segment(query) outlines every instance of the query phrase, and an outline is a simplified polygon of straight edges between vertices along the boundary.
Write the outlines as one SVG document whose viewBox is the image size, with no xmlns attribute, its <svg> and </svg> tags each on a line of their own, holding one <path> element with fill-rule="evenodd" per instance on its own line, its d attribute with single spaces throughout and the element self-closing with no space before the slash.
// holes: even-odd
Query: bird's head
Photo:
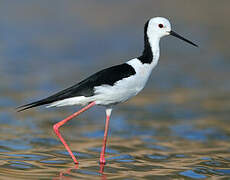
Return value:
<svg viewBox="0 0 230 180">
<path fill-rule="evenodd" d="M 156 18 L 151 18 L 148 22 L 147 32 L 146 32 L 148 37 L 156 37 L 160 39 L 162 37 L 169 35 L 171 35 L 180 39 L 184 41 L 193 45 L 194 46 L 199 47 L 196 44 L 188 40 L 171 30 L 171 25 L 168 19 L 161 17 L 154 17 Z"/>
</svg>

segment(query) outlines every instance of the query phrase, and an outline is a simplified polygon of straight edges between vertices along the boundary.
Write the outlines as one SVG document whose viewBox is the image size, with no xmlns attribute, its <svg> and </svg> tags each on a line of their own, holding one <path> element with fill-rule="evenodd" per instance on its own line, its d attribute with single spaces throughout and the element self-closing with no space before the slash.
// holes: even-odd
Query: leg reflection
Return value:
<svg viewBox="0 0 230 180">
<path fill-rule="evenodd" d="M 74 178 L 69 177 L 66 175 L 70 175 L 72 170 L 75 170 L 79 168 L 78 164 L 77 166 L 76 164 L 75 166 L 61 171 L 59 174 L 59 175 L 57 178 L 53 178 L 53 180 L 71 180 L 76 178 Z M 100 174 L 101 180 L 107 180 L 107 176 L 104 174 L 104 170 L 105 164 L 100 164 L 100 168 L 99 172 Z"/>
<path fill-rule="evenodd" d="M 99 173 L 101 174 L 101 179 L 103 180 L 107 180 L 107 178 L 105 174 L 104 175 L 104 170 L 105 164 L 100 163 L 100 169 Z"/>
<path fill-rule="evenodd" d="M 58 177 L 53 179 L 54 180 L 72 180 L 72 178 L 71 177 L 67 177 L 64 175 L 70 175 L 71 174 L 71 170 L 76 169 L 78 169 L 79 165 L 78 167 L 78 164 L 76 165 L 75 166 L 64 170 L 60 172 Z"/>
</svg>

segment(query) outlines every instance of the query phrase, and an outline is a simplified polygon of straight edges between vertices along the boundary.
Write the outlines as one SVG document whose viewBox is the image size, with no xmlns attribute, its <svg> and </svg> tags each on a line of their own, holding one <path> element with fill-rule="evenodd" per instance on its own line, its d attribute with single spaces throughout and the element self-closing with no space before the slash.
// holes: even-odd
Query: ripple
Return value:
<svg viewBox="0 0 230 180">
<path fill-rule="evenodd" d="M 188 170 L 186 171 L 180 172 L 179 174 L 183 176 L 195 179 L 200 179 L 207 178 L 207 176 L 200 174 L 197 173 L 192 170 Z"/>
<path fill-rule="evenodd" d="M 18 139 L 20 140 L 16 139 L 12 139 L 14 140 L 0 140 L 0 147 L 1 145 L 4 149 L 15 150 L 27 150 L 32 148 L 32 146 L 31 146 L 26 142 L 22 140 Z"/>
<path fill-rule="evenodd" d="M 222 175 L 230 175 L 230 169 L 218 169 L 214 171 L 217 172 L 221 174 Z"/>
<path fill-rule="evenodd" d="M 200 166 L 200 167 L 195 168 L 195 171 L 199 173 L 211 175 L 216 175 L 223 176 L 228 175 L 230 174 L 230 170 L 229 168 L 217 169 L 213 168 L 205 167 Z"/>
<path fill-rule="evenodd" d="M 37 168 L 35 169 L 40 168 L 32 164 L 26 162 L 16 161 L 8 161 L 8 164 L 3 165 L 4 168 L 17 169 L 25 170 L 29 169 L 33 169 Z"/>
<path fill-rule="evenodd" d="M 91 171 L 87 170 L 80 169 L 76 169 L 74 170 L 73 171 L 73 172 L 82 174 L 86 175 L 85 174 L 87 175 L 100 176 L 102 175 L 98 172 Z"/>
<path fill-rule="evenodd" d="M 106 153 L 114 154 L 118 154 L 120 153 L 116 150 L 110 148 L 106 148 L 106 152 L 105 150 Z M 95 147 L 93 148 L 89 148 L 90 151 L 96 152 L 100 153 L 101 151 L 101 147 Z"/>
<path fill-rule="evenodd" d="M 73 152 L 74 155 L 80 158 L 91 158 L 93 157 L 89 154 L 80 152 Z M 69 156 L 69 153 L 66 151 L 56 150 L 51 152 L 53 153 L 51 154 L 57 154 L 62 155 Z"/>
<path fill-rule="evenodd" d="M 129 163 L 134 161 L 134 158 L 130 155 L 126 154 L 128 155 L 121 155 L 108 158 L 105 159 L 110 161 L 115 160 L 117 162 L 125 162 Z"/>
<path fill-rule="evenodd" d="M 159 161 L 157 160 L 163 160 L 168 159 L 168 156 L 160 155 L 147 155 L 147 157 L 153 160 Z"/>
<path fill-rule="evenodd" d="M 57 140 L 52 138 L 32 138 L 30 141 L 30 143 L 37 145 L 44 146 L 51 146 L 58 145 L 61 143 Z"/>
<path fill-rule="evenodd" d="M 61 160 L 42 160 L 44 161 L 40 161 L 40 163 L 49 164 L 58 164 L 62 165 L 67 163 L 69 161 Z"/>
<path fill-rule="evenodd" d="M 3 159 L 7 160 L 11 160 L 12 159 L 16 160 L 20 160 L 35 161 L 40 161 L 40 160 L 49 158 L 49 156 L 42 155 L 32 154 L 4 154 L 4 156 L 8 157 Z"/>
<path fill-rule="evenodd" d="M 181 125 L 176 125 L 171 127 L 173 134 L 175 134 L 183 138 L 185 138 L 189 140 L 202 141 L 207 141 L 209 139 L 219 139 L 219 140 L 223 139 L 227 139 L 228 137 L 226 135 L 214 128 L 211 128 L 199 129 L 187 124 L 179 124 Z"/>
<path fill-rule="evenodd" d="M 149 148 L 157 150 L 166 151 L 170 151 L 170 148 L 168 147 L 163 146 L 159 145 L 149 144 L 145 146 L 148 148 Z"/>
</svg>

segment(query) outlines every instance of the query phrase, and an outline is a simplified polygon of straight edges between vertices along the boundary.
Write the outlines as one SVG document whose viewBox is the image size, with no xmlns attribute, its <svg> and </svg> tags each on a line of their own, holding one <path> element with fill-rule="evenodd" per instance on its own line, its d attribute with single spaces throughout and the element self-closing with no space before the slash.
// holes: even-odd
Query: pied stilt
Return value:
<svg viewBox="0 0 230 180">
<path fill-rule="evenodd" d="M 86 105 L 84 108 L 61 121 L 57 123 L 53 126 L 54 131 L 64 145 L 75 163 L 77 164 L 78 162 L 67 144 L 59 132 L 59 128 L 67 122 L 95 105 L 101 105 L 106 107 L 106 121 L 105 126 L 104 139 L 100 157 L 100 163 L 105 165 L 105 153 L 108 129 L 109 127 L 109 122 L 113 106 L 119 103 L 123 102 L 136 95 L 144 88 L 154 67 L 157 65 L 160 53 L 159 44 L 160 39 L 165 36 L 170 35 L 174 36 L 191 44 L 197 47 L 197 45 L 172 31 L 170 23 L 167 19 L 160 17 L 155 17 L 147 21 L 144 28 L 144 50 L 141 56 L 130 60 L 125 63 L 104 69 L 94 74 L 82 81 L 74 85 L 55 94 L 41 100 L 24 105 L 19 107 L 19 111 L 21 111 L 38 106 L 46 104 L 49 107 L 56 107 L 74 105 Z"/>
</svg>

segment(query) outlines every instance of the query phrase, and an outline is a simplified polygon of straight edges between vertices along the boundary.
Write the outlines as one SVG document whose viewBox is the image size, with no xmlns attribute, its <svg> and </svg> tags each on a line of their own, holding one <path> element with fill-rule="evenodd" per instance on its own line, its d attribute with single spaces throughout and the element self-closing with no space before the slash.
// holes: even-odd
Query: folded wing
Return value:
<svg viewBox="0 0 230 180">
<path fill-rule="evenodd" d="M 135 74 L 136 73 L 133 67 L 125 63 L 123 64 L 117 65 L 100 71 L 92 75 L 86 79 L 74 85 L 55 94 L 41 100 L 37 101 L 24 105 L 21 106 L 17 108 L 19 112 L 24 110 L 43 105 L 53 103 L 57 101 L 63 100 L 68 98 L 82 96 L 89 97 L 94 95 L 94 87 L 100 86 L 103 85 L 111 85 L 111 86 L 118 81 L 122 79 L 130 76 Z"/>
</svg>

